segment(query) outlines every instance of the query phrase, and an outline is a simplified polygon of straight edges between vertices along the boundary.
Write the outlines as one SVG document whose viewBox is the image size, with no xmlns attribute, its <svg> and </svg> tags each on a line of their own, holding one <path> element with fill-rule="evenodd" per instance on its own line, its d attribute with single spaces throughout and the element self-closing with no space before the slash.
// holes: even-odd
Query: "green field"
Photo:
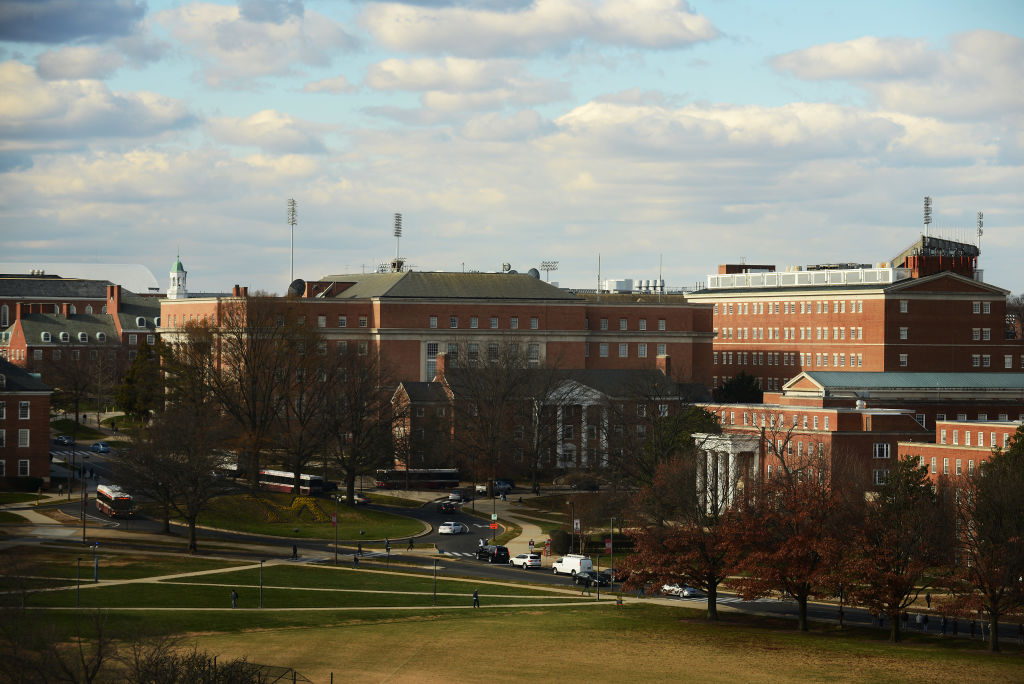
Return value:
<svg viewBox="0 0 1024 684">
<path fill-rule="evenodd" d="M 538 674 L 555 679 L 580 678 L 582 672 L 599 681 L 679 682 L 902 681 L 1024 681 L 1024 656 L 1016 645 L 996 657 L 984 652 L 982 642 L 911 634 L 903 644 L 891 646 L 882 630 L 838 629 L 833 625 L 813 625 L 810 633 L 797 633 L 792 621 L 724 612 L 722 622 L 711 625 L 700 618 L 703 611 L 674 603 L 627 599 L 621 607 L 606 593 L 600 602 L 564 588 L 457 577 L 461 564 L 447 561 L 440 566 L 435 606 L 433 576 L 382 570 L 275 562 L 264 566 L 261 610 L 259 565 L 161 554 L 102 554 L 100 584 L 68 585 L 66 578 L 75 568 L 78 549 L 13 548 L 19 570 L 60 580 L 64 587 L 25 594 L 28 616 L 67 638 L 83 625 L 74 609 L 76 598 L 84 610 L 101 606 L 106 612 L 105 630 L 124 641 L 159 629 L 186 637 L 182 646 L 195 645 L 224 659 L 244 656 L 253 662 L 293 668 L 314 682 L 339 681 L 536 681 Z M 472 609 L 470 595 L 479 589 L 482 609 Z M 230 590 L 239 591 L 239 609 L 230 608 Z M 7 604 L 16 603 L 22 595 L 7 594 Z M 16 578 L 3 578 L 10 587 Z"/>
</svg>

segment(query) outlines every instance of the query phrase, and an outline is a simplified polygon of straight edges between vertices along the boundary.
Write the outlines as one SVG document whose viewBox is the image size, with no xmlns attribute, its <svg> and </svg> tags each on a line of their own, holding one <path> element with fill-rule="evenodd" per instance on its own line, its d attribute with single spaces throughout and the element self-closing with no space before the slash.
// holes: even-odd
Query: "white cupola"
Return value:
<svg viewBox="0 0 1024 684">
<path fill-rule="evenodd" d="M 184 269 L 180 260 L 180 254 L 176 259 L 169 274 L 169 287 L 167 291 L 167 299 L 184 299 L 188 297 L 186 286 L 186 277 L 187 273 Z"/>
</svg>

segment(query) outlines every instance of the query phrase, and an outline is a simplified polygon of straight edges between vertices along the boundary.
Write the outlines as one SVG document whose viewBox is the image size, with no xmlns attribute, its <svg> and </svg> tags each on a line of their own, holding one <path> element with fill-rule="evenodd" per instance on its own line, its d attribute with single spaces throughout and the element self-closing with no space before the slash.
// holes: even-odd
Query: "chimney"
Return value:
<svg viewBox="0 0 1024 684">
<path fill-rule="evenodd" d="M 243 286 L 242 288 L 241 286 L 241 296 L 243 297 L 247 297 L 248 295 L 248 288 L 247 286 Z"/>
<path fill-rule="evenodd" d="M 62 313 L 65 319 L 68 319 L 70 316 L 70 305 L 66 302 L 62 304 Z"/>
<path fill-rule="evenodd" d="M 435 377 L 429 380 L 434 381 L 442 382 L 445 376 L 447 353 L 439 353 L 436 357 L 436 368 Z"/>
<path fill-rule="evenodd" d="M 656 361 L 656 368 L 662 372 L 666 377 L 671 378 L 671 370 L 670 355 L 658 355 Z"/>
<path fill-rule="evenodd" d="M 107 313 L 112 315 L 120 312 L 121 304 L 121 285 L 109 285 L 107 288 Z"/>
<path fill-rule="evenodd" d="M 233 285 L 232 293 L 232 297 L 236 297 L 240 296 L 240 289 L 238 284 Z"/>
</svg>

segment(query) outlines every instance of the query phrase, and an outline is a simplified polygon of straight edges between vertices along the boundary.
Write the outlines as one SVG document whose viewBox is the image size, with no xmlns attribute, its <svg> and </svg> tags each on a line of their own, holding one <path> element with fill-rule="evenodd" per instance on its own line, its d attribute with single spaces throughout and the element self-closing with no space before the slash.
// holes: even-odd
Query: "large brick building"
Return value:
<svg viewBox="0 0 1024 684">
<path fill-rule="evenodd" d="M 50 434 L 49 429 L 50 400 L 51 390 L 36 376 L 0 358 L 0 482 L 29 478 L 38 478 L 47 486 L 50 480 L 49 457 Z"/>
<path fill-rule="evenodd" d="M 670 357 L 674 378 L 680 382 L 710 384 L 712 335 L 710 306 L 688 302 L 680 295 L 659 299 L 606 295 L 601 298 L 578 296 L 529 275 L 509 273 L 444 273 L 407 271 L 403 272 L 327 276 L 321 280 L 300 284 L 288 301 L 305 325 L 315 327 L 330 349 L 353 344 L 362 352 L 376 348 L 391 377 L 398 381 L 428 382 L 435 378 L 438 354 L 496 355 L 503 344 L 517 344 L 533 366 L 554 366 L 567 369 L 655 369 L 659 355 Z M 248 289 L 236 286 L 230 297 L 185 297 L 161 300 L 160 332 L 171 335 L 188 321 L 223 321 L 225 308 L 245 303 Z"/>
<path fill-rule="evenodd" d="M 942 476 L 954 477 L 974 474 L 977 468 L 991 457 L 994 449 L 1006 449 L 1012 445 L 1020 428 L 1024 423 L 1024 415 L 1018 420 L 941 420 L 936 422 L 933 436 L 934 443 L 923 443 L 919 441 L 899 442 L 898 447 L 899 457 L 911 456 L 920 459 L 920 464 L 928 469 L 929 477 L 935 482 Z"/>
<path fill-rule="evenodd" d="M 1015 331 L 1007 329 L 1006 290 L 976 280 L 976 247 L 923 237 L 897 258 L 899 265 L 874 267 L 851 264 L 834 264 L 777 272 L 774 266 L 724 265 L 716 275 L 708 276 L 707 287 L 688 296 L 688 301 L 712 304 L 715 336 L 712 383 L 715 388 L 742 371 L 754 377 L 764 390 L 777 390 L 802 371 L 1019 372 L 1024 368 L 1024 345 Z"/>
</svg>

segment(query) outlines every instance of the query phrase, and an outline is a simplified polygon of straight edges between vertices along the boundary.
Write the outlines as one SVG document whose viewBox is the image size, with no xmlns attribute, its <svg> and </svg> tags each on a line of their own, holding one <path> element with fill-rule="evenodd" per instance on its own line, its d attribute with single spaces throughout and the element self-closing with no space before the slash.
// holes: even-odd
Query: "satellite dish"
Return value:
<svg viewBox="0 0 1024 684">
<path fill-rule="evenodd" d="M 300 297 L 304 296 L 306 288 L 306 282 L 302 279 L 296 279 L 290 283 L 287 292 L 288 296 L 296 297 Z"/>
<path fill-rule="evenodd" d="M 530 268 L 528 271 L 528 274 L 536 279 L 540 279 L 540 273 L 538 269 L 534 268 Z"/>
<path fill-rule="evenodd" d="M 510 263 L 506 262 L 502 264 L 502 271 L 506 273 L 510 271 L 511 267 Z"/>
</svg>

